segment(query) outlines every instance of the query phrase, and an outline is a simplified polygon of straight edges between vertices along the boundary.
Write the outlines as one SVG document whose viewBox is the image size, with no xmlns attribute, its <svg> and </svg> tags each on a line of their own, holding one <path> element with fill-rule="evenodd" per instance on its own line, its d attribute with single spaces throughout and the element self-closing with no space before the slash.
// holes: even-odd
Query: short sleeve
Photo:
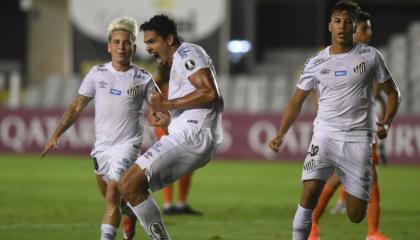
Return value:
<svg viewBox="0 0 420 240">
<path fill-rule="evenodd" d="M 309 71 L 308 68 L 309 68 L 311 59 L 309 59 L 305 65 L 303 69 L 299 79 L 297 85 L 298 88 L 304 90 L 304 91 L 308 91 L 314 88 L 316 83 L 315 78 L 314 72 Z"/>
<path fill-rule="evenodd" d="M 209 58 L 208 57 L 204 50 L 200 47 L 198 46 L 189 45 L 181 47 L 178 51 L 177 49 L 177 51 L 180 56 L 178 60 L 179 68 L 183 69 L 185 76 L 189 77 L 196 72 L 201 69 L 206 68 L 210 68 Z"/>
<path fill-rule="evenodd" d="M 94 76 L 95 71 L 95 67 L 93 67 L 85 77 L 82 82 L 78 92 L 79 94 L 84 96 L 93 98 L 94 97 L 96 92 L 95 85 Z"/>
<path fill-rule="evenodd" d="M 374 71 L 374 77 L 375 81 L 379 83 L 383 83 L 390 79 L 391 77 L 391 75 L 388 68 L 385 63 L 383 57 L 379 51 L 375 49 Z"/>
</svg>

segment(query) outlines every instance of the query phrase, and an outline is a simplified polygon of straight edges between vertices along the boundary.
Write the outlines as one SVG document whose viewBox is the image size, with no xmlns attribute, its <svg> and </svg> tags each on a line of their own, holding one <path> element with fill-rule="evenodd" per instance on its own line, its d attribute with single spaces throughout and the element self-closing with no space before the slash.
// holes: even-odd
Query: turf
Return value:
<svg viewBox="0 0 420 240">
<path fill-rule="evenodd" d="M 299 164 L 261 162 L 255 161 L 213 161 L 195 173 L 189 201 L 194 207 L 203 211 L 205 215 L 201 217 L 164 217 L 165 222 L 173 239 L 186 240 L 258 240 L 291 239 L 291 224 L 302 186 L 298 182 L 301 169 Z M 103 212 L 104 204 L 95 182 L 91 161 L 85 156 L 50 156 L 41 160 L 31 155 L 0 155 L 0 240 L 28 239 L 33 240 L 99 239 L 99 226 Z M 420 179 L 419 168 L 387 166 L 380 168 L 380 175 L 382 206 L 381 230 L 394 239 L 420 239 Z M 342 240 L 364 239 L 366 232 L 366 220 L 360 224 L 353 224 L 343 215 L 330 215 L 327 211 L 321 222 L 321 236 L 323 240 L 344 239 Z M 136 239 L 147 239 L 139 226 Z M 162 196 L 158 193 L 154 195 L 159 203 Z M 123 239 L 120 233 L 117 239 Z"/>
</svg>

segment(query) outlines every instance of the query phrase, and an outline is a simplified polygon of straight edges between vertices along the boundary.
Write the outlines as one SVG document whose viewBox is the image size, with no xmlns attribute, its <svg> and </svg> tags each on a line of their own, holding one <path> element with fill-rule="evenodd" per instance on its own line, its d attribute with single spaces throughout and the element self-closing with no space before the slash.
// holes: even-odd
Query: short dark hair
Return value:
<svg viewBox="0 0 420 240">
<path fill-rule="evenodd" d="M 143 23 L 140 27 L 140 31 L 155 31 L 156 33 L 164 38 L 166 38 L 171 34 L 176 38 L 174 39 L 178 39 L 177 27 L 174 21 L 167 16 L 162 14 L 163 15 L 157 15 L 153 16 L 150 20 Z"/>
<path fill-rule="evenodd" d="M 369 13 L 361 10 L 361 12 L 360 10 L 357 16 L 357 22 L 359 22 L 371 20 L 371 17 Z"/>
<path fill-rule="evenodd" d="M 354 23 L 358 22 L 357 21 L 358 15 L 361 10 L 358 4 L 355 2 L 348 0 L 340 0 L 334 5 L 332 9 L 331 8 L 330 16 L 332 16 L 337 13 L 341 13 L 343 11 L 347 11 L 351 17 Z"/>
</svg>

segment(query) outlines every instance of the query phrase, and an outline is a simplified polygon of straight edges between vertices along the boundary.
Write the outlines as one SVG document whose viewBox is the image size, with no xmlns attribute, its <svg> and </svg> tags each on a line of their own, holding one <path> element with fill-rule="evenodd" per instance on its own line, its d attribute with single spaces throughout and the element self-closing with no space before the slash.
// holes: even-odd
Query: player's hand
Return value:
<svg viewBox="0 0 420 240">
<path fill-rule="evenodd" d="M 167 128 L 170 122 L 170 113 L 168 112 L 154 112 L 152 109 L 149 113 L 149 118 L 148 118 L 150 126 L 157 127 Z"/>
<path fill-rule="evenodd" d="M 150 106 L 153 111 L 158 112 L 164 112 L 169 111 L 170 104 L 169 101 L 164 98 L 161 94 L 156 92 L 156 93 L 151 94 L 149 101 Z"/>
<path fill-rule="evenodd" d="M 283 142 L 283 139 L 279 136 L 276 137 L 270 141 L 268 145 L 269 145 L 270 149 L 271 149 L 275 152 L 278 153 L 279 149 Z"/>
<path fill-rule="evenodd" d="M 49 141 L 45 146 L 41 154 L 40 153 L 40 158 L 43 158 L 50 150 L 54 148 L 55 149 L 57 149 L 59 144 L 59 138 L 52 136 Z"/>
<path fill-rule="evenodd" d="M 378 127 L 376 132 L 377 136 L 379 139 L 383 139 L 387 137 L 389 126 L 385 121 L 381 121 L 383 122 L 378 122 L 376 123 Z"/>
</svg>

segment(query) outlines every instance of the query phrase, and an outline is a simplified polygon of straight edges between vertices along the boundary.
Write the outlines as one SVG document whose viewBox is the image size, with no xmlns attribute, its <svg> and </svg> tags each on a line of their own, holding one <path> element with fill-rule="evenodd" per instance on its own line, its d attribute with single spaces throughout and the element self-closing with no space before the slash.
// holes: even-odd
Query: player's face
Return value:
<svg viewBox="0 0 420 240">
<path fill-rule="evenodd" d="M 366 20 L 368 21 L 359 21 L 357 24 L 356 32 L 354 33 L 353 38 L 355 42 L 359 42 L 361 43 L 368 44 L 370 43 L 373 32 L 372 33 L 372 28 L 370 20 Z"/>
<path fill-rule="evenodd" d="M 125 66 L 131 64 L 131 59 L 135 51 L 136 47 L 134 43 L 131 38 L 131 34 L 129 32 L 125 31 L 114 31 L 112 33 L 110 41 L 108 43 L 108 51 L 111 55 L 112 59 L 112 62 L 121 65 Z"/>
<path fill-rule="evenodd" d="M 340 12 L 336 12 L 331 16 L 331 20 L 329 24 L 329 31 L 331 32 L 332 38 L 332 43 L 334 44 L 345 45 L 343 46 L 348 45 L 352 43 L 353 41 L 353 34 L 355 26 L 353 21 L 350 15 L 347 11 L 342 11 Z"/>
<path fill-rule="evenodd" d="M 146 30 L 148 31 L 144 31 L 144 42 L 146 45 L 146 49 L 148 53 L 155 57 L 157 63 L 162 66 L 166 67 L 170 67 L 171 65 L 172 58 L 170 54 L 170 46 L 171 44 L 169 40 L 170 37 L 166 38 L 166 39 L 161 36 L 154 31 L 152 30 Z"/>
</svg>

